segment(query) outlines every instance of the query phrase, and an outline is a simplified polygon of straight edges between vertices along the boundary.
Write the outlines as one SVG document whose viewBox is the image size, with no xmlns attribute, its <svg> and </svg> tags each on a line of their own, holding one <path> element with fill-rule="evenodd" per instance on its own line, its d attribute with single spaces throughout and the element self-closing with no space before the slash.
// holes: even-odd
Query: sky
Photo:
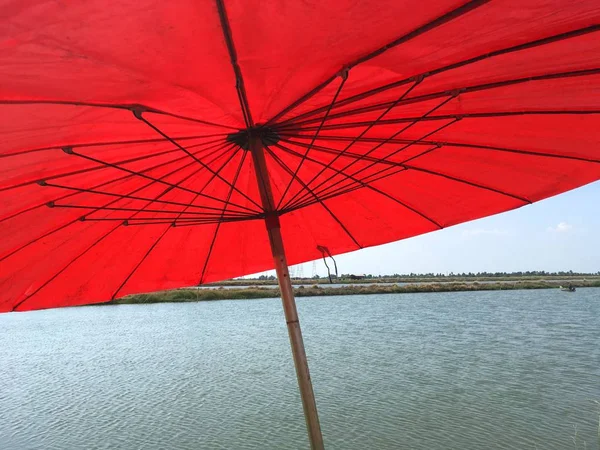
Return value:
<svg viewBox="0 0 600 450">
<path fill-rule="evenodd" d="M 340 273 L 367 274 L 420 273 L 505 272 L 539 270 L 552 271 L 600 272 L 600 181 L 518 209 L 404 240 L 334 256 Z M 322 259 L 290 268 L 291 275 L 309 277 L 316 273 L 321 276 L 328 274 Z M 271 271 L 264 274 L 275 274 Z"/>
</svg>

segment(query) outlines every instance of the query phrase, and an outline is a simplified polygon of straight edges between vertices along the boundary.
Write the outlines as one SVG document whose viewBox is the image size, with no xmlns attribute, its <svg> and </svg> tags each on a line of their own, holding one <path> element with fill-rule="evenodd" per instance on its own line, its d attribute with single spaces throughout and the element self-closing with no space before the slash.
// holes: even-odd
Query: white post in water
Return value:
<svg viewBox="0 0 600 450">
<path fill-rule="evenodd" d="M 252 155 L 259 189 L 263 206 L 267 214 L 265 221 L 275 265 L 293 356 L 311 448 L 313 450 L 323 450 L 324 446 L 313 389 L 312 385 L 293 291 L 288 269 L 278 216 L 273 212 L 275 208 L 270 181 L 265 160 L 262 139 L 253 129 L 249 138 L 249 149 Z"/>
</svg>

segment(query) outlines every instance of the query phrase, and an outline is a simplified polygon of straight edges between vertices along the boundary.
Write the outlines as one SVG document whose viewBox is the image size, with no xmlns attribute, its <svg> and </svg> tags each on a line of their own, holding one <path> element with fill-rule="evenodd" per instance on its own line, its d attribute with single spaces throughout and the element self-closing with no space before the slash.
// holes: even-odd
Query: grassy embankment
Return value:
<svg viewBox="0 0 600 450">
<path fill-rule="evenodd" d="M 531 289 L 556 289 L 565 282 L 557 281 L 520 281 L 496 283 L 481 283 L 476 282 L 441 282 L 428 284 L 420 283 L 401 285 L 373 285 L 366 284 L 332 288 L 322 288 L 317 285 L 307 287 L 303 286 L 294 289 L 295 295 L 299 297 L 318 296 L 351 295 L 412 293 L 475 291 Z M 247 288 L 181 289 L 134 295 L 115 300 L 111 304 L 127 304 L 173 302 L 209 301 L 214 300 L 270 298 L 279 297 L 279 289 L 255 286 Z M 600 287 L 600 277 L 589 280 L 573 282 L 574 287 Z"/>
</svg>

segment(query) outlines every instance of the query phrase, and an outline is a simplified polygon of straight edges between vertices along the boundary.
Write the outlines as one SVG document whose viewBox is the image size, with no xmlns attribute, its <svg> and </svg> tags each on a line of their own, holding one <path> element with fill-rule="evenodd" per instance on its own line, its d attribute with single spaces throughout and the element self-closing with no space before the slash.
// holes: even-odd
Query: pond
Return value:
<svg viewBox="0 0 600 450">
<path fill-rule="evenodd" d="M 464 450 L 499 449 L 572 449 L 576 425 L 578 448 L 598 449 L 598 406 L 593 400 L 600 401 L 600 288 L 567 293 L 554 290 L 375 295 L 299 298 L 298 303 L 326 447 L 347 450 L 382 449 Z M 169 304 L 96 306 L 0 315 L 0 448 L 5 449 L 304 449 L 308 448 L 304 423 L 280 300 L 276 299 Z"/>
</svg>

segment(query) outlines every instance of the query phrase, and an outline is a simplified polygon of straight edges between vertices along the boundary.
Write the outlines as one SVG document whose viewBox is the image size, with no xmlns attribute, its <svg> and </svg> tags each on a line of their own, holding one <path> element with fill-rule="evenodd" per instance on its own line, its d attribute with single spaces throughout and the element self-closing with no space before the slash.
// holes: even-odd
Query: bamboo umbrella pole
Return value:
<svg viewBox="0 0 600 450">
<path fill-rule="evenodd" d="M 310 443 L 312 450 L 323 450 L 324 446 L 310 374 L 293 291 L 288 269 L 278 216 L 275 210 L 272 191 L 265 159 L 262 140 L 257 132 L 250 132 L 249 145 L 253 160 L 262 203 L 266 214 L 265 222 L 269 238 L 277 275 L 291 346 Z"/>
</svg>

